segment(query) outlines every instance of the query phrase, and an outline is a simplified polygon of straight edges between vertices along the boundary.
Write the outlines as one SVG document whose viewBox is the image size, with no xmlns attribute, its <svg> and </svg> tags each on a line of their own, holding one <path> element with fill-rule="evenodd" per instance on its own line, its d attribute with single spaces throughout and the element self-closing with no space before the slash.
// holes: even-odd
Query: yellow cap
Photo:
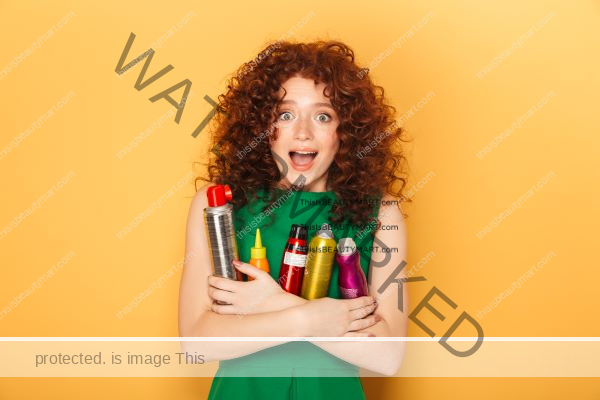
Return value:
<svg viewBox="0 0 600 400">
<path fill-rule="evenodd" d="M 266 257 L 266 248 L 262 246 L 261 235 L 260 236 L 260 231 L 257 227 L 256 233 L 255 246 L 251 248 L 251 259 L 265 259 Z"/>
</svg>

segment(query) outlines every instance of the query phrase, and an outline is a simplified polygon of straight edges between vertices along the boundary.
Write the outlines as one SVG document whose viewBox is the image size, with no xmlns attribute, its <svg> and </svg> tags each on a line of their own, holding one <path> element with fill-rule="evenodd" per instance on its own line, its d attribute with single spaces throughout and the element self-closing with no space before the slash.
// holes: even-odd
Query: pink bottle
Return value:
<svg viewBox="0 0 600 400">
<path fill-rule="evenodd" d="M 342 297 L 346 299 L 351 299 L 368 295 L 368 287 L 365 275 L 360 265 L 360 253 L 357 248 L 355 243 L 352 238 L 341 238 L 337 246 L 336 260 L 339 267 L 339 275 L 338 284 Z"/>
</svg>

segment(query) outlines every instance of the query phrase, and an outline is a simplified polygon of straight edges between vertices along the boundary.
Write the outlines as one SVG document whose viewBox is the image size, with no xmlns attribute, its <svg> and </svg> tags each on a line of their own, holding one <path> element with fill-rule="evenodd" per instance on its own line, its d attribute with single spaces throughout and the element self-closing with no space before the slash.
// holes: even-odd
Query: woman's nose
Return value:
<svg viewBox="0 0 600 400">
<path fill-rule="evenodd" d="M 295 128 L 294 135 L 294 139 L 301 140 L 308 140 L 313 138 L 313 134 L 312 129 L 310 122 L 307 118 L 298 118 Z"/>
</svg>

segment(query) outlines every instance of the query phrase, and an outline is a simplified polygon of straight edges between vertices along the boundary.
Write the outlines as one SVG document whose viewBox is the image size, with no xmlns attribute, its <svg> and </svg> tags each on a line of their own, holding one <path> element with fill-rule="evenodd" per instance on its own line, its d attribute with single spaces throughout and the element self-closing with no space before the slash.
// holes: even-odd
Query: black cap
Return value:
<svg viewBox="0 0 600 400">
<path fill-rule="evenodd" d="M 306 225 L 294 224 L 293 224 L 290 231 L 289 237 L 301 240 L 307 240 L 308 233 L 308 229 Z"/>
</svg>

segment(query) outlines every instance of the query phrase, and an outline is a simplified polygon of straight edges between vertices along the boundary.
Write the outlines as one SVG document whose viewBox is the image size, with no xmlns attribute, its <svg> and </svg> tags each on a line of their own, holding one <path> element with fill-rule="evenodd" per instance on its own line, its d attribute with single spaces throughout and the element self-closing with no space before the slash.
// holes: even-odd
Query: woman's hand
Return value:
<svg viewBox="0 0 600 400">
<path fill-rule="evenodd" d="M 246 282 L 232 280 L 216 276 L 208 276 L 208 295 L 214 301 L 210 309 L 214 312 L 220 314 L 236 314 L 240 315 L 266 313 L 294 307 L 301 323 L 306 325 L 306 336 L 330 337 L 345 336 L 375 336 L 367 332 L 357 332 L 370 327 L 379 322 L 380 317 L 372 314 L 378 305 L 372 296 L 365 296 L 355 299 L 333 299 L 328 297 L 309 301 L 284 291 L 276 281 L 266 272 L 246 263 L 234 261 L 234 266 L 244 274 L 251 276 L 254 280 Z M 216 304 L 215 301 L 223 302 L 229 304 Z"/>
<path fill-rule="evenodd" d="M 372 296 L 365 296 L 354 299 L 341 299 L 323 298 L 310 301 L 296 308 L 301 311 L 301 319 L 307 326 L 307 336 L 328 337 L 335 337 L 340 336 L 355 337 L 376 336 L 368 332 L 357 332 L 372 326 L 381 320 L 380 316 L 371 314 L 376 309 L 377 304 Z"/>
<path fill-rule="evenodd" d="M 249 264 L 234 260 L 234 265 L 238 270 L 255 279 L 247 282 L 236 281 L 216 276 L 208 276 L 208 295 L 213 300 L 212 311 L 221 314 L 236 314 L 241 315 L 254 314 L 277 311 L 303 304 L 308 301 L 284 291 L 276 281 L 268 273 Z M 214 303 L 214 301 L 228 303 L 223 305 Z"/>
</svg>

